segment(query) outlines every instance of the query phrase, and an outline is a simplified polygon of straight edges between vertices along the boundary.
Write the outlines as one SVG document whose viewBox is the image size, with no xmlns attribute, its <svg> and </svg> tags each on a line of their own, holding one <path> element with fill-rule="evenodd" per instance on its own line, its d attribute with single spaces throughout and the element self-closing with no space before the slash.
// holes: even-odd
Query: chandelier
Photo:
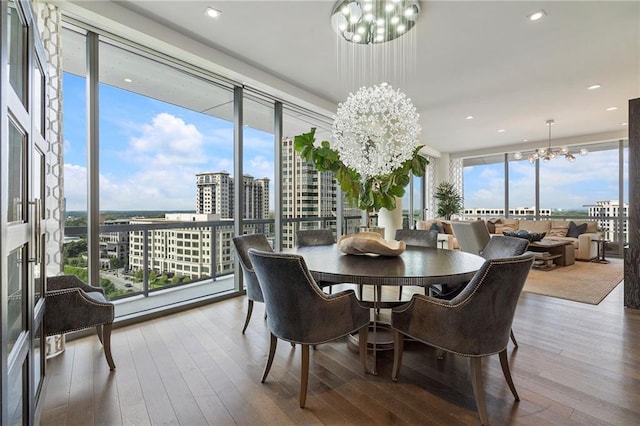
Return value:
<svg viewBox="0 0 640 426">
<path fill-rule="evenodd" d="M 333 146 L 344 165 L 354 170 L 364 177 L 388 174 L 400 167 L 406 161 L 412 158 L 419 143 L 418 137 L 421 131 L 418 114 L 410 99 L 399 90 L 394 90 L 387 82 L 371 87 L 362 87 L 354 94 L 350 93 L 345 103 L 339 103 L 332 128 Z"/>
<path fill-rule="evenodd" d="M 374 44 L 383 43 L 398 38 L 413 28 L 420 12 L 419 0 L 340 0 L 335 5 L 331 17 L 332 28 L 347 41 L 358 44 Z"/>
<path fill-rule="evenodd" d="M 574 162 L 576 159 L 575 155 L 565 146 L 555 149 L 551 147 L 551 127 L 554 123 L 553 118 L 546 121 L 548 129 L 548 147 L 539 148 L 528 155 L 528 162 L 534 164 L 537 160 L 542 159 L 545 163 L 557 157 L 563 156 L 570 162 Z M 523 154 L 520 152 L 514 152 L 514 159 L 519 160 L 523 158 Z M 585 148 L 581 148 L 578 152 L 581 156 L 587 155 L 589 151 Z"/>
</svg>

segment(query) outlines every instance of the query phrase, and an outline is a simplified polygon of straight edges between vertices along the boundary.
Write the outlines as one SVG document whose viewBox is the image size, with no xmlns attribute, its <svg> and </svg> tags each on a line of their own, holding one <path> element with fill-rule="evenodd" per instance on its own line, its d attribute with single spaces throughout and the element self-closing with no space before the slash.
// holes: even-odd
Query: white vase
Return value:
<svg viewBox="0 0 640 426">
<path fill-rule="evenodd" d="M 395 236 L 396 230 L 402 228 L 402 198 L 396 197 L 396 207 L 394 210 L 390 211 L 384 208 L 381 208 L 378 213 L 378 225 L 384 228 L 385 232 L 384 236 L 385 240 L 390 241 L 395 240 Z"/>
</svg>

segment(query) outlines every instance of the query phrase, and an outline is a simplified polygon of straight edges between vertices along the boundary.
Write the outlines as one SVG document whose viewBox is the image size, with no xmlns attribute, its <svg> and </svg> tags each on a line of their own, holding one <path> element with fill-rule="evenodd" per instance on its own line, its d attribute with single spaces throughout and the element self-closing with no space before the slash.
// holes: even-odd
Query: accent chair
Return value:
<svg viewBox="0 0 640 426">
<path fill-rule="evenodd" d="M 103 346 L 104 355 L 111 371 L 116 369 L 111 352 L 111 335 L 114 318 L 114 304 L 106 300 L 103 288 L 88 285 L 74 275 L 61 275 L 47 278 L 47 289 L 45 293 L 45 303 L 44 326 L 46 336 L 57 335 L 88 328 L 95 327 L 99 339 Z"/>
</svg>

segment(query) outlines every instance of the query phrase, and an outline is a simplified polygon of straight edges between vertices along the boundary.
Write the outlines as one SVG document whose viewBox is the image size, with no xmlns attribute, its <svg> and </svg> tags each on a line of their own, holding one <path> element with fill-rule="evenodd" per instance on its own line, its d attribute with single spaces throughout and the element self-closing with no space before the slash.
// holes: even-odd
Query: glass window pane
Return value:
<svg viewBox="0 0 640 426">
<path fill-rule="evenodd" d="M 505 216 L 504 206 L 505 202 L 504 197 L 505 185 L 504 162 L 504 155 L 495 155 L 479 158 L 465 159 L 463 169 L 463 185 L 464 217 L 469 218 L 490 218 L 498 216 Z"/>
<path fill-rule="evenodd" d="M 44 377 L 44 372 L 43 368 L 44 362 L 45 352 L 43 349 L 43 343 L 44 339 L 42 334 L 43 330 L 40 325 L 36 330 L 34 334 L 34 339 L 33 362 L 34 363 L 33 388 L 36 395 L 39 391 Z"/>
<path fill-rule="evenodd" d="M 294 136 L 309 132 L 312 127 L 316 128 L 315 138 L 317 142 L 330 140 L 331 134 L 329 124 L 311 116 L 285 109 L 283 113 L 283 129 L 284 139 L 282 143 L 282 173 L 283 219 L 290 219 L 313 218 L 313 217 L 332 218 L 336 216 L 336 184 L 332 172 L 318 172 L 313 165 L 304 162 L 294 148 Z M 284 249 L 295 246 L 295 231 L 299 229 L 336 228 L 335 220 L 308 220 L 283 224 L 282 240 Z"/>
<path fill-rule="evenodd" d="M 44 135 L 44 110 L 46 106 L 44 97 L 45 93 L 44 90 L 45 84 L 44 77 L 44 73 L 38 60 L 35 60 L 32 89 L 34 93 L 34 98 L 35 102 L 32 110 L 33 116 L 33 120 L 36 131 L 42 135 Z"/>
<path fill-rule="evenodd" d="M 25 363 L 21 368 L 17 368 L 9 375 L 7 404 L 8 424 L 14 426 L 23 425 L 24 403 L 24 397 L 25 391 L 24 386 L 27 369 Z"/>
<path fill-rule="evenodd" d="M 510 216 L 516 218 L 525 218 L 532 219 L 535 211 L 535 163 L 530 163 L 526 157 L 520 160 L 509 160 L 509 206 Z M 545 211 L 541 210 L 539 215 L 546 216 Z"/>
<path fill-rule="evenodd" d="M 14 2 L 9 2 L 8 13 L 8 28 L 7 32 L 9 51 L 9 81 L 14 90 L 24 105 L 26 105 L 26 71 L 27 67 L 26 40 L 26 26 L 23 24 L 15 5 Z"/>
<path fill-rule="evenodd" d="M 8 172 L 8 197 L 7 218 L 9 222 L 19 221 L 23 220 L 23 210 L 24 206 L 23 191 L 23 166 L 24 156 L 25 136 L 10 120 L 9 125 L 9 139 Z"/>
<path fill-rule="evenodd" d="M 8 323 L 8 334 L 7 338 L 8 352 L 10 352 L 15 344 L 19 336 L 25 329 L 25 318 L 24 314 L 26 307 L 24 301 L 23 262 L 23 246 L 10 252 L 8 256 L 7 263 L 8 299 L 7 319 Z"/>
</svg>

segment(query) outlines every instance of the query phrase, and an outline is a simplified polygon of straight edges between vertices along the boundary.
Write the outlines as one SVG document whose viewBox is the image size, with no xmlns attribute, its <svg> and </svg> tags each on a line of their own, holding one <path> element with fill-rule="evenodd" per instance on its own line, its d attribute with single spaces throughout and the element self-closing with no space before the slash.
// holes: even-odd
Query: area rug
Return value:
<svg viewBox="0 0 640 426">
<path fill-rule="evenodd" d="M 523 290 L 525 292 L 538 294 L 596 305 L 600 303 L 623 279 L 623 261 L 619 259 L 611 259 L 609 264 L 603 264 L 579 261 L 569 266 L 556 268 L 550 271 L 531 270 Z"/>
</svg>

